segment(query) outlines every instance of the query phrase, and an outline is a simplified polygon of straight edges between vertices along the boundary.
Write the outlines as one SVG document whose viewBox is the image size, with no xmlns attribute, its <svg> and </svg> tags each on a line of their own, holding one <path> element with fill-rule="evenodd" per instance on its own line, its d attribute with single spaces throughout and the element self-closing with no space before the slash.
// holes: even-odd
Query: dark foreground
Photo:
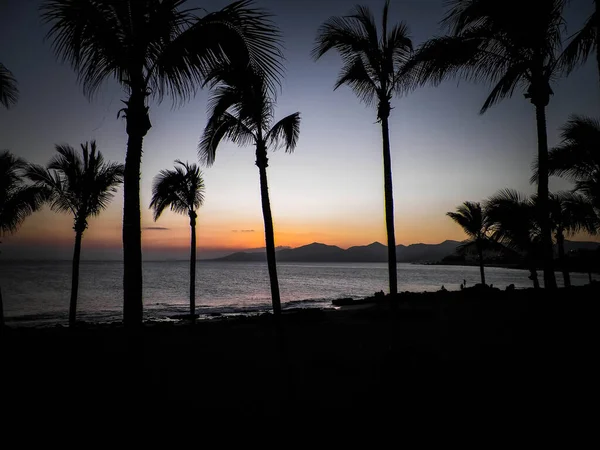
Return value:
<svg viewBox="0 0 600 450">
<path fill-rule="evenodd" d="M 598 402 L 598 286 L 561 289 L 554 298 L 541 291 L 468 291 L 402 295 L 396 313 L 386 301 L 335 311 L 308 310 L 286 313 L 282 333 L 278 333 L 270 316 L 204 321 L 194 325 L 148 324 L 133 334 L 116 325 L 42 329 L 6 329 L 2 341 L 3 410 L 21 415 L 22 410 L 55 415 L 64 408 L 74 414 L 107 411 L 110 418 L 119 413 L 133 413 L 155 417 L 160 414 L 231 419 L 273 417 L 308 420 L 370 417 L 409 418 L 426 421 L 464 418 L 466 427 L 474 419 L 550 425 L 576 420 L 582 428 L 593 422 Z"/>
</svg>

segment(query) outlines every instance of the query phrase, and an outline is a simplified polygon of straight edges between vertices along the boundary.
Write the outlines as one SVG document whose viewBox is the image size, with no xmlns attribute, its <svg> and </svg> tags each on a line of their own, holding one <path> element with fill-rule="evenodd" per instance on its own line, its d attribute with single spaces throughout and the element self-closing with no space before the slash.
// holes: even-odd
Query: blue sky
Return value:
<svg viewBox="0 0 600 450">
<path fill-rule="evenodd" d="M 342 0 L 260 1 L 256 4 L 273 12 L 285 39 L 286 73 L 277 107 L 278 118 L 300 110 L 302 117 L 300 141 L 294 154 L 270 153 L 269 183 L 276 233 L 276 245 L 298 246 L 315 241 L 347 247 L 385 240 L 381 143 L 381 132 L 373 110 L 362 105 L 348 88 L 332 89 L 341 63 L 333 51 L 315 63 L 310 56 L 318 26 L 330 16 L 347 14 L 356 2 Z M 465 200 L 480 201 L 506 186 L 531 194 L 536 188 L 529 184 L 530 164 L 536 153 L 535 109 L 519 92 L 482 115 L 478 113 L 490 86 L 449 81 L 436 88 L 428 86 L 394 100 L 390 123 L 395 197 L 397 243 L 436 243 L 448 239 L 464 239 L 463 232 L 444 215 Z M 68 143 L 74 146 L 94 138 L 107 159 L 124 162 L 126 139 L 124 121 L 116 117 L 125 96 L 117 84 L 108 81 L 92 101 L 86 100 L 71 68 L 57 60 L 44 36 L 47 30 L 40 22 L 37 0 L 0 0 L 0 59 L 19 80 L 21 98 L 15 109 L 0 111 L 0 146 L 30 161 L 44 165 L 52 156 L 54 143 Z M 207 201 L 199 213 L 198 242 L 200 257 L 264 244 L 258 177 L 253 150 L 226 143 L 219 149 L 214 166 L 204 169 Z M 152 127 L 144 143 L 141 192 L 143 226 L 168 228 L 164 230 L 146 229 L 143 234 L 145 257 L 186 256 L 189 239 L 188 220 L 168 212 L 155 224 L 148 209 L 152 179 L 161 169 L 172 167 L 175 159 L 197 161 L 197 143 L 205 124 L 208 91 L 202 91 L 183 107 L 174 108 L 170 100 L 151 104 Z M 47 257 L 70 257 L 73 237 L 71 218 L 45 210 L 29 218 L 19 232 L 5 240 L 3 251 L 10 256 Z M 559 142 L 559 128 L 573 112 L 598 117 L 600 92 L 595 65 L 591 62 L 554 86 L 555 94 L 548 108 L 548 134 L 551 147 Z M 105 214 L 91 221 L 84 237 L 83 258 L 120 257 L 122 194 L 120 190 Z M 406 21 L 415 46 L 440 32 L 438 23 L 444 13 L 443 0 L 391 1 L 390 22 Z M 592 0 L 573 0 L 567 12 L 568 34 L 576 31 L 592 10 Z M 189 1 L 190 6 L 202 6 L 210 11 L 224 7 L 228 1 Z M 365 1 L 379 18 L 384 1 Z M 569 188 L 567 183 L 552 179 L 551 189 Z"/>
</svg>

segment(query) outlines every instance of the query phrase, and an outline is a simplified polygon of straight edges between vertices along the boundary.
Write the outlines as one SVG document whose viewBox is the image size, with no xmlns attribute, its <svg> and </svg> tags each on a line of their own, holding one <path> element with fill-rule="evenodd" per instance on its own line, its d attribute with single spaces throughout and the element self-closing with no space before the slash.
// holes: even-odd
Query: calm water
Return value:
<svg viewBox="0 0 600 450">
<path fill-rule="evenodd" d="M 0 262 L 0 283 L 4 300 L 6 322 L 11 325 L 25 325 L 57 323 L 66 323 L 70 293 L 70 262 Z M 330 307 L 333 299 L 346 297 L 363 298 L 381 290 L 387 291 L 387 265 L 383 263 L 282 263 L 277 266 L 283 307 Z M 208 317 L 216 313 L 225 314 L 253 313 L 268 310 L 271 304 L 266 263 L 199 262 L 197 266 L 197 283 L 196 294 L 197 312 L 202 316 Z M 122 320 L 122 262 L 93 262 L 83 261 L 81 265 L 78 307 L 78 319 L 93 322 L 118 321 Z M 144 262 L 144 310 L 146 319 L 168 320 L 169 316 L 186 313 L 189 305 L 188 288 L 189 265 L 187 261 L 163 261 L 159 262 Z M 479 281 L 479 269 L 475 267 L 398 264 L 399 291 L 438 291 L 443 284 L 447 290 L 457 290 L 465 278 L 469 287 Z M 512 283 L 518 288 L 531 287 L 527 271 L 512 269 L 486 268 L 486 281 L 502 289 Z M 587 284 L 586 274 L 572 274 L 573 285 Z M 557 273 L 557 281 L 562 284 L 562 276 Z"/>
</svg>

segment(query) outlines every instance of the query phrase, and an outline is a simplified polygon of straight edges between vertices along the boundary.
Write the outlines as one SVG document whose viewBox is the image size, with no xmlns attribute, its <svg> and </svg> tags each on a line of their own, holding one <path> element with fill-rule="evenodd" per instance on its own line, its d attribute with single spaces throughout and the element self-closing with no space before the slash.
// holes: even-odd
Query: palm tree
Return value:
<svg viewBox="0 0 600 450">
<path fill-rule="evenodd" d="M 466 201 L 463 204 L 456 208 L 456 212 L 447 212 L 446 215 L 463 228 L 470 240 L 459 247 L 459 251 L 466 251 L 469 247 L 474 246 L 477 253 L 480 269 L 481 283 L 485 286 L 485 280 L 483 250 L 490 246 L 491 241 L 488 235 L 488 219 L 485 209 L 477 202 Z"/>
<path fill-rule="evenodd" d="M 81 156 L 70 145 L 55 145 L 58 154 L 53 157 L 46 168 L 38 165 L 30 164 L 26 171 L 26 176 L 38 186 L 49 190 L 51 207 L 54 211 L 71 213 L 74 217 L 75 245 L 72 266 L 72 281 L 69 311 L 69 326 L 75 326 L 79 277 L 79 270 L 82 236 L 88 225 L 88 218 L 99 215 L 101 211 L 106 208 L 113 197 L 117 186 L 122 183 L 124 168 L 122 164 L 111 162 L 105 162 L 103 155 L 97 149 L 95 141 L 89 143 L 81 144 Z"/>
<path fill-rule="evenodd" d="M 45 190 L 35 186 L 27 185 L 23 182 L 22 172 L 28 164 L 25 161 L 12 155 L 8 150 L 0 151 L 0 237 L 7 234 L 15 233 L 19 227 L 27 217 L 40 208 L 46 199 L 47 193 Z M 2 294 L 0 288 L 0 328 L 4 327 L 4 320 Z"/>
<path fill-rule="evenodd" d="M 191 237 L 190 270 L 190 285 L 189 289 L 190 301 L 190 317 L 193 324 L 195 320 L 195 286 L 196 264 L 196 221 L 197 215 L 196 210 L 203 204 L 205 188 L 202 173 L 196 165 L 175 160 L 175 170 L 162 170 L 155 178 L 153 184 L 153 194 L 150 207 L 154 209 L 154 220 L 156 221 L 165 209 L 169 208 L 173 211 L 180 214 L 186 214 L 190 217 Z"/>
<path fill-rule="evenodd" d="M 565 288 L 571 286 L 568 262 L 564 248 L 565 236 L 573 235 L 581 231 L 586 231 L 591 234 L 596 234 L 597 218 L 596 213 L 591 203 L 583 196 L 579 194 L 571 192 L 557 192 L 550 195 L 550 215 L 558 249 L 559 259 L 560 260 Z M 536 201 L 535 195 L 533 200 Z"/>
<path fill-rule="evenodd" d="M 256 151 L 256 164 L 259 171 L 262 208 L 264 222 L 267 259 L 274 316 L 279 317 L 281 313 L 281 304 L 276 265 L 273 222 L 268 190 L 267 175 L 268 160 L 267 155 L 268 148 L 284 147 L 286 152 L 290 153 L 294 151 L 299 137 L 300 113 L 296 112 L 285 117 L 273 124 L 275 101 L 268 95 L 268 91 L 263 75 L 250 70 L 224 70 L 215 76 L 214 91 L 210 101 L 209 119 L 198 147 L 199 158 L 208 166 L 214 163 L 218 144 L 225 139 L 240 145 L 254 144 Z"/>
<path fill-rule="evenodd" d="M 3 105 L 7 109 L 16 104 L 18 99 L 19 93 L 16 80 L 13 75 L 11 71 L 6 68 L 1 62 L 0 64 L 0 105 Z"/>
<path fill-rule="evenodd" d="M 575 184 L 575 191 L 585 195 L 600 214 L 600 122 L 595 119 L 581 116 L 573 115 L 563 127 L 561 133 L 562 143 L 550 150 L 548 161 L 549 174 L 565 178 Z M 533 171 L 532 182 L 536 182 L 538 163 L 536 159 L 532 166 Z"/>
<path fill-rule="evenodd" d="M 540 251 L 540 228 L 535 204 L 531 198 L 526 198 L 514 190 L 510 189 L 503 189 L 488 199 L 484 207 L 487 212 L 491 234 L 491 238 L 510 249 L 523 255 L 526 266 L 530 273 L 530 278 L 533 282 L 534 288 L 540 287 L 537 275 L 537 262 Z"/>
<path fill-rule="evenodd" d="M 600 0 L 593 0 L 594 4 L 594 10 L 581 30 L 575 34 L 565 49 L 563 59 L 569 72 L 577 66 L 586 62 L 590 54 L 595 50 L 598 73 L 600 78 Z"/>
<path fill-rule="evenodd" d="M 391 297 L 397 294 L 396 242 L 395 237 L 392 169 L 388 122 L 391 110 L 391 100 L 394 95 L 402 92 L 405 78 L 401 73 L 412 52 L 412 43 L 408 35 L 408 26 L 401 22 L 388 29 L 389 0 L 386 0 L 383 10 L 382 27 L 380 36 L 373 15 L 369 8 L 364 6 L 357 6 L 351 14 L 341 17 L 331 17 L 320 27 L 312 53 L 314 58 L 318 59 L 332 49 L 337 50 L 341 57 L 343 66 L 333 90 L 347 84 L 366 106 L 377 104 L 377 117 L 382 129 L 384 177 L 385 216 L 387 235 L 389 285 Z"/>
<path fill-rule="evenodd" d="M 494 86 L 479 113 L 484 113 L 492 106 L 501 100 L 512 95 L 517 88 L 524 89 L 526 98 L 535 106 L 537 128 L 539 175 L 537 192 L 542 213 L 540 226 L 544 261 L 544 283 L 547 288 L 557 288 L 553 265 L 553 252 L 548 197 L 548 151 L 546 121 L 546 108 L 553 93 L 550 84 L 561 73 L 560 52 L 564 23 L 562 15 L 564 0 L 546 0 L 536 3 L 535 8 L 523 8 L 520 0 L 451 0 L 449 12 L 442 22 L 450 31 L 450 35 L 431 39 L 420 47 L 406 67 L 407 74 L 413 79 L 413 85 L 438 84 L 444 79 L 458 77 L 477 82 L 489 82 Z"/>
<path fill-rule="evenodd" d="M 128 139 L 125 163 L 123 225 L 124 275 L 124 322 L 126 326 L 136 326 L 142 323 L 142 272 L 140 206 L 140 170 L 143 140 L 151 127 L 148 97 L 161 101 L 165 95 L 171 96 L 174 102 L 182 102 L 191 97 L 212 69 L 225 62 L 250 65 L 264 74 L 270 88 L 275 89 L 281 72 L 279 32 L 264 11 L 253 7 L 251 0 L 237 1 L 219 11 L 198 17 L 193 9 L 183 9 L 186 0 L 43 0 L 42 17 L 51 26 L 48 36 L 52 39 L 55 53 L 70 63 L 78 74 L 86 94 L 91 98 L 105 80 L 113 79 L 123 87 L 126 96 L 124 114 Z"/>
</svg>

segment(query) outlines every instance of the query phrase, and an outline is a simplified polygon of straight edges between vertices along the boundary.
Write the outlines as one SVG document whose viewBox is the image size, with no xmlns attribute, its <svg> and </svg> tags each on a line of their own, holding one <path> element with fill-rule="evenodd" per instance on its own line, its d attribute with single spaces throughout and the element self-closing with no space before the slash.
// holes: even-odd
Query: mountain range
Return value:
<svg viewBox="0 0 600 450">
<path fill-rule="evenodd" d="M 278 262 L 387 262 L 387 246 L 377 242 L 363 246 L 354 246 L 346 249 L 317 242 L 296 248 L 281 248 L 276 250 L 276 257 Z M 437 244 L 426 244 L 420 243 L 408 245 L 398 245 L 396 249 L 397 261 L 401 263 L 422 262 L 439 262 L 446 256 L 454 254 L 461 241 L 447 240 Z M 213 261 L 236 261 L 241 262 L 266 261 L 266 254 L 263 248 L 250 251 L 236 252 L 221 258 L 214 259 Z M 568 251 L 579 248 L 596 249 L 600 243 L 592 242 L 565 241 L 565 250 Z"/>
</svg>

